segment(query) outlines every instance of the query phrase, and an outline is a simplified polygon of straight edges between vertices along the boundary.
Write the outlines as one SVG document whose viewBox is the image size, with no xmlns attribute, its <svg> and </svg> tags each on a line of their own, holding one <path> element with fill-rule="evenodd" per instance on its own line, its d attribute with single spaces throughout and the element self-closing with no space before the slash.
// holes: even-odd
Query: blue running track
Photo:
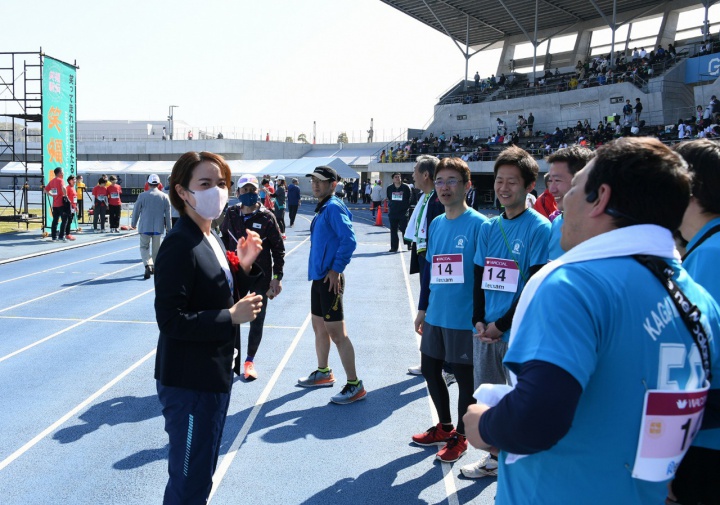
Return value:
<svg viewBox="0 0 720 505">
<path fill-rule="evenodd" d="M 334 388 L 308 390 L 296 387 L 296 380 L 316 367 L 314 337 L 310 323 L 307 266 L 311 204 L 299 214 L 294 227 L 287 230 L 285 275 L 282 295 L 269 303 L 264 337 L 255 361 L 260 379 L 253 382 L 235 381 L 211 503 L 217 505 L 245 503 L 261 504 L 494 504 L 495 478 L 471 481 L 459 476 L 459 467 L 483 456 L 473 448 L 453 466 L 435 461 L 436 447 L 424 448 L 411 445 L 410 436 L 436 423 L 423 378 L 407 375 L 408 366 L 419 364 L 418 337 L 412 329 L 420 283 L 417 276 L 408 276 L 409 252 L 389 254 L 389 230 L 375 225 L 367 208 L 353 210 L 359 246 L 346 272 L 345 306 L 347 327 L 356 350 L 358 374 L 368 390 L 367 400 L 342 407 L 328 401 L 344 383 L 345 376 L 334 348 L 330 360 L 338 381 Z M 0 504 L 160 504 L 166 481 L 167 438 L 153 379 L 156 334 L 153 280 L 144 281 L 136 234 L 92 234 L 87 230 L 74 242 L 54 242 L 39 238 L 38 232 L 0 234 Z M 458 390 L 451 386 L 453 405 Z"/>
</svg>

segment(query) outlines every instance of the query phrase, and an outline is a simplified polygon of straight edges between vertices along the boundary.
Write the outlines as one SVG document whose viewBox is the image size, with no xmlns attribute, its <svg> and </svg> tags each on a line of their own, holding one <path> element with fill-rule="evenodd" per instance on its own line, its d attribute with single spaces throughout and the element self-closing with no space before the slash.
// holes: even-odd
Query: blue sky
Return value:
<svg viewBox="0 0 720 505">
<path fill-rule="evenodd" d="M 352 140 L 364 136 L 372 116 L 377 134 L 397 135 L 405 128 L 423 128 L 431 118 L 437 97 L 464 77 L 464 57 L 449 38 L 377 0 L 268 0 L 260 1 L 192 0 L 129 0 L 119 3 L 83 0 L 13 2 L 13 21 L 3 26 L 4 51 L 32 51 L 42 49 L 50 56 L 78 64 L 78 119 L 163 120 L 170 105 L 179 105 L 174 116 L 197 128 L 233 128 L 264 137 L 265 131 L 282 138 L 304 132 L 310 137 L 314 120 L 319 134 L 346 131 Z M 491 55 L 480 54 L 470 59 L 470 78 L 478 69 L 483 78 L 496 71 L 499 51 Z"/>
</svg>

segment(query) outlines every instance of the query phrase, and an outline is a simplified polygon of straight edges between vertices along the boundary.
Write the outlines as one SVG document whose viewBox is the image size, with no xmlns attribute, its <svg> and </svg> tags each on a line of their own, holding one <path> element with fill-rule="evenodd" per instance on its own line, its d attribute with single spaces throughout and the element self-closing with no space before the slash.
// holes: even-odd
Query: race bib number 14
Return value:
<svg viewBox="0 0 720 505">
<path fill-rule="evenodd" d="M 430 284 L 442 284 L 453 283 L 455 284 L 464 283 L 463 258 L 463 254 L 450 254 L 446 255 L 433 255 L 432 260 L 431 275 Z"/>
<path fill-rule="evenodd" d="M 518 287 L 519 270 L 514 261 L 500 258 L 494 258 L 488 257 L 485 262 L 482 283 L 482 288 L 486 290 L 493 290 L 509 292 L 513 293 L 517 291 Z"/>
</svg>

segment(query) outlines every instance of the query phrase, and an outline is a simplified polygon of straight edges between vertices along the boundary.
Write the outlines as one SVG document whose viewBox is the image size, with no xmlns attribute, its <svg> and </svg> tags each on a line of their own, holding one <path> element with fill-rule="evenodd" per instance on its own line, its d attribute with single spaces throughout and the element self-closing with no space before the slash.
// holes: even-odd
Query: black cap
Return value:
<svg viewBox="0 0 720 505">
<path fill-rule="evenodd" d="M 306 177 L 316 177 L 321 180 L 338 181 L 339 179 L 337 172 L 332 168 L 328 166 L 319 166 L 310 174 L 306 174 Z"/>
</svg>

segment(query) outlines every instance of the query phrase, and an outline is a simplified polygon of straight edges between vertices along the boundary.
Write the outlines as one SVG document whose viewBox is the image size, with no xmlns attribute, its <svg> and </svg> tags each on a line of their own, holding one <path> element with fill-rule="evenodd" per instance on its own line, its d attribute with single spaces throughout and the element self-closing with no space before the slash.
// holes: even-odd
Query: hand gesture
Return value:
<svg viewBox="0 0 720 505">
<path fill-rule="evenodd" d="M 233 324 L 239 324 L 253 321 L 261 310 L 262 304 L 262 296 L 254 293 L 249 293 L 230 308 L 231 317 Z"/>
<path fill-rule="evenodd" d="M 257 257 L 262 250 L 262 241 L 256 232 L 249 230 L 248 229 L 246 237 L 242 237 L 238 242 L 236 252 L 240 265 L 247 274 L 250 271 Z"/>
</svg>

